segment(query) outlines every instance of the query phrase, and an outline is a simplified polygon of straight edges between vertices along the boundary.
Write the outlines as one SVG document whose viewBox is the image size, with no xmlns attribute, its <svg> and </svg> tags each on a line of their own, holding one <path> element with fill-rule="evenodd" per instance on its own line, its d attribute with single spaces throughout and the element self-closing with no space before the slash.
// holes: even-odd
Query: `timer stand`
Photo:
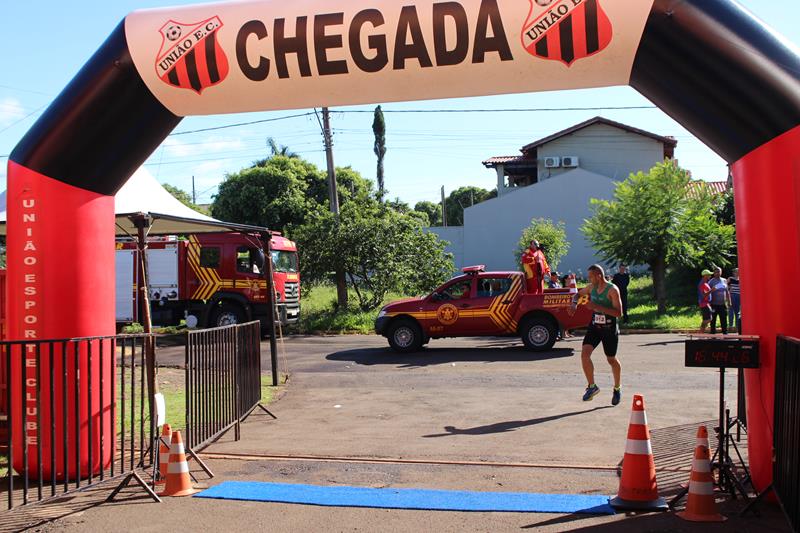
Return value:
<svg viewBox="0 0 800 533">
<path fill-rule="evenodd" d="M 750 480 L 750 473 L 736 443 L 737 439 L 731 430 L 735 425 L 737 436 L 741 432 L 742 425 L 738 418 L 731 419 L 730 410 L 726 408 L 725 391 L 726 368 L 759 368 L 758 337 L 747 336 L 690 335 L 686 342 L 685 367 L 710 367 L 719 369 L 719 422 L 715 429 L 717 438 L 717 448 L 711 460 L 711 468 L 715 475 L 715 483 L 720 492 L 728 494 L 736 500 L 738 492 L 745 500 L 749 500 L 748 492 L 745 486 Z M 688 487 L 683 489 L 669 502 L 669 507 L 673 506 L 687 494 Z M 738 459 L 738 465 L 731 456 L 731 446 Z M 740 478 L 736 472 L 740 469 L 744 471 L 744 477 Z"/>
</svg>

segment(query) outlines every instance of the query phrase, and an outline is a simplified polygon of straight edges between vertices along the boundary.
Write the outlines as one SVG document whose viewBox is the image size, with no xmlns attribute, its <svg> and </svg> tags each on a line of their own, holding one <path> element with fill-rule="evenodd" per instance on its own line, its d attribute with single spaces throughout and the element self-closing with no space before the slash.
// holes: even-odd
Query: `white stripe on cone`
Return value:
<svg viewBox="0 0 800 533">
<path fill-rule="evenodd" d="M 189 469 L 188 464 L 185 459 L 178 462 L 171 462 L 168 466 L 167 474 L 173 474 L 188 473 Z"/>
<path fill-rule="evenodd" d="M 711 471 L 710 465 L 710 461 L 706 459 L 693 459 L 692 464 L 692 471 L 697 472 L 706 473 L 710 473 Z"/>
<path fill-rule="evenodd" d="M 713 486 L 713 482 L 703 482 L 691 480 L 689 487 L 689 493 L 691 494 L 707 496 L 712 495 L 714 490 Z"/>
<path fill-rule="evenodd" d="M 645 411 L 641 411 L 631 410 L 630 425 L 647 425 L 647 419 Z"/>
<path fill-rule="evenodd" d="M 651 444 L 649 440 L 641 440 L 627 439 L 626 444 L 625 453 L 635 455 L 653 455 Z"/>
<path fill-rule="evenodd" d="M 185 450 L 182 442 L 172 443 L 169 454 L 185 454 Z"/>
</svg>

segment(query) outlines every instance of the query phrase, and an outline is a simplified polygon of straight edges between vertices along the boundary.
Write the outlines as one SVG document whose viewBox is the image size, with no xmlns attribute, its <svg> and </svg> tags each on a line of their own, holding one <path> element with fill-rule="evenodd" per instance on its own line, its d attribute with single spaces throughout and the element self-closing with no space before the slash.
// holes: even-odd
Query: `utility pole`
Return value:
<svg viewBox="0 0 800 533">
<path fill-rule="evenodd" d="M 329 110 L 326 106 L 322 108 L 323 118 L 323 134 L 325 146 L 330 203 L 330 209 L 339 219 L 339 205 L 335 170 L 332 147 L 333 147 L 330 125 Z M 346 309 L 348 301 L 348 297 L 345 277 L 345 273 L 341 268 L 337 268 L 336 272 L 337 300 L 340 309 Z"/>
<path fill-rule="evenodd" d="M 445 198 L 445 191 L 444 186 L 441 186 L 441 199 L 442 211 L 442 215 L 443 227 L 447 227 L 446 209 Z"/>
<path fill-rule="evenodd" d="M 195 178 L 193 175 L 192 178 L 192 201 L 195 206 L 197 202 L 196 199 Z"/>
</svg>

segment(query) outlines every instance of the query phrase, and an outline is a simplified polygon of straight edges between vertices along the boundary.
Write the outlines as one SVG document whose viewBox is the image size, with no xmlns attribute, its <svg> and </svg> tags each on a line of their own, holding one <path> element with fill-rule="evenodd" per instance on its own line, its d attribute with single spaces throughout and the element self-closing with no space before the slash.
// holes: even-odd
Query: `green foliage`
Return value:
<svg viewBox="0 0 800 533">
<path fill-rule="evenodd" d="M 514 252 L 516 264 L 520 264 L 522 254 L 529 246 L 531 241 L 535 239 L 544 247 L 544 252 L 547 260 L 552 270 L 556 271 L 561 259 L 569 250 L 571 244 L 566 238 L 565 222 L 561 221 L 554 225 L 553 220 L 542 218 L 534 218 L 528 227 L 523 230 L 515 252 Z"/>
<path fill-rule="evenodd" d="M 428 201 L 421 201 L 414 205 L 414 211 L 423 214 L 427 215 L 428 225 L 431 226 L 442 226 L 441 207 L 441 203 L 436 203 Z"/>
<path fill-rule="evenodd" d="M 273 229 L 285 230 L 287 226 L 304 222 L 307 211 L 312 210 L 317 206 L 310 203 L 307 195 L 309 184 L 318 181 L 324 182 L 324 177 L 315 166 L 300 159 L 283 156 L 275 156 L 268 159 L 263 166 L 252 167 L 233 174 L 229 174 L 221 184 L 212 204 L 212 217 L 233 222 L 267 227 Z"/>
<path fill-rule="evenodd" d="M 135 334 L 144 332 L 144 328 L 141 324 L 137 322 L 132 323 L 125 326 L 121 329 L 121 333 L 126 334 Z"/>
<path fill-rule="evenodd" d="M 345 272 L 348 285 L 353 289 L 361 310 L 366 311 L 378 307 L 389 292 L 419 293 L 429 291 L 448 278 L 454 269 L 451 255 L 444 252 L 446 243 L 433 234 L 425 232 L 419 222 L 412 217 L 397 212 L 373 200 L 362 204 L 352 202 L 343 206 L 338 220 L 329 212 L 317 211 L 310 218 L 309 222 L 295 231 L 293 236 L 298 242 L 302 278 L 307 285 L 329 282 L 332 272 L 339 270 Z"/>
<path fill-rule="evenodd" d="M 451 226 L 460 226 L 464 224 L 464 209 L 492 198 L 496 197 L 496 190 L 488 191 L 482 188 L 474 186 L 465 186 L 452 191 L 445 200 L 447 224 Z"/>
<path fill-rule="evenodd" d="M 372 126 L 373 132 L 375 137 L 373 150 L 377 158 L 377 170 L 376 175 L 378 187 L 378 196 L 381 200 L 385 194 L 384 171 L 384 159 L 386 151 L 386 140 L 385 135 L 386 131 L 386 127 L 383 113 L 380 104 L 374 109 L 374 118 Z"/>
<path fill-rule="evenodd" d="M 669 160 L 655 166 L 647 173 L 633 174 L 625 181 L 617 185 L 612 201 L 592 199 L 593 216 L 585 222 L 582 231 L 609 263 L 648 264 L 653 274 L 654 290 L 660 314 L 666 311 L 666 271 L 668 266 L 681 266 L 694 269 L 699 264 L 729 265 L 735 243 L 734 226 L 718 223 L 714 211 L 714 196 L 706 187 L 689 188 L 689 174 Z"/>
</svg>

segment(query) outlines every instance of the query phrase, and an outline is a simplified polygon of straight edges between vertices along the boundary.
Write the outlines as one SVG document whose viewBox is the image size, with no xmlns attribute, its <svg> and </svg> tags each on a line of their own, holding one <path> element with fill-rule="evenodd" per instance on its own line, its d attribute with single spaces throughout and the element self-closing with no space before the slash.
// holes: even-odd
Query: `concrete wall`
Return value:
<svg viewBox="0 0 800 533">
<path fill-rule="evenodd" d="M 452 253 L 455 266 L 455 272 L 459 272 L 464 265 L 464 226 L 449 226 L 447 227 L 434 227 L 426 228 L 429 232 L 434 233 L 441 239 L 450 243 L 446 248 L 446 251 Z"/>
<path fill-rule="evenodd" d="M 570 250 L 558 266 L 559 271 L 581 271 L 585 274 L 587 265 L 600 261 L 580 231 L 583 221 L 590 216 L 589 203 L 591 198 L 612 199 L 616 182 L 604 176 L 578 168 L 561 174 L 557 180 L 549 180 L 519 189 L 513 193 L 478 204 L 465 210 L 465 222 L 463 237 L 463 263 L 457 263 L 457 267 L 475 264 L 485 264 L 488 270 L 521 270 L 514 260 L 514 253 L 523 229 L 528 226 L 532 218 L 548 218 L 556 222 L 563 221 L 566 226 L 567 240 L 571 243 Z M 434 230 L 446 229 L 453 232 L 454 228 L 430 228 Z"/>
<path fill-rule="evenodd" d="M 578 156 L 580 168 L 620 181 L 624 180 L 632 173 L 649 170 L 658 162 L 663 161 L 664 145 L 653 139 L 604 124 L 595 124 L 578 131 L 547 143 L 538 149 L 538 173 L 540 182 L 559 176 L 574 169 L 560 168 L 547 169 L 544 165 L 544 157 Z"/>
</svg>

